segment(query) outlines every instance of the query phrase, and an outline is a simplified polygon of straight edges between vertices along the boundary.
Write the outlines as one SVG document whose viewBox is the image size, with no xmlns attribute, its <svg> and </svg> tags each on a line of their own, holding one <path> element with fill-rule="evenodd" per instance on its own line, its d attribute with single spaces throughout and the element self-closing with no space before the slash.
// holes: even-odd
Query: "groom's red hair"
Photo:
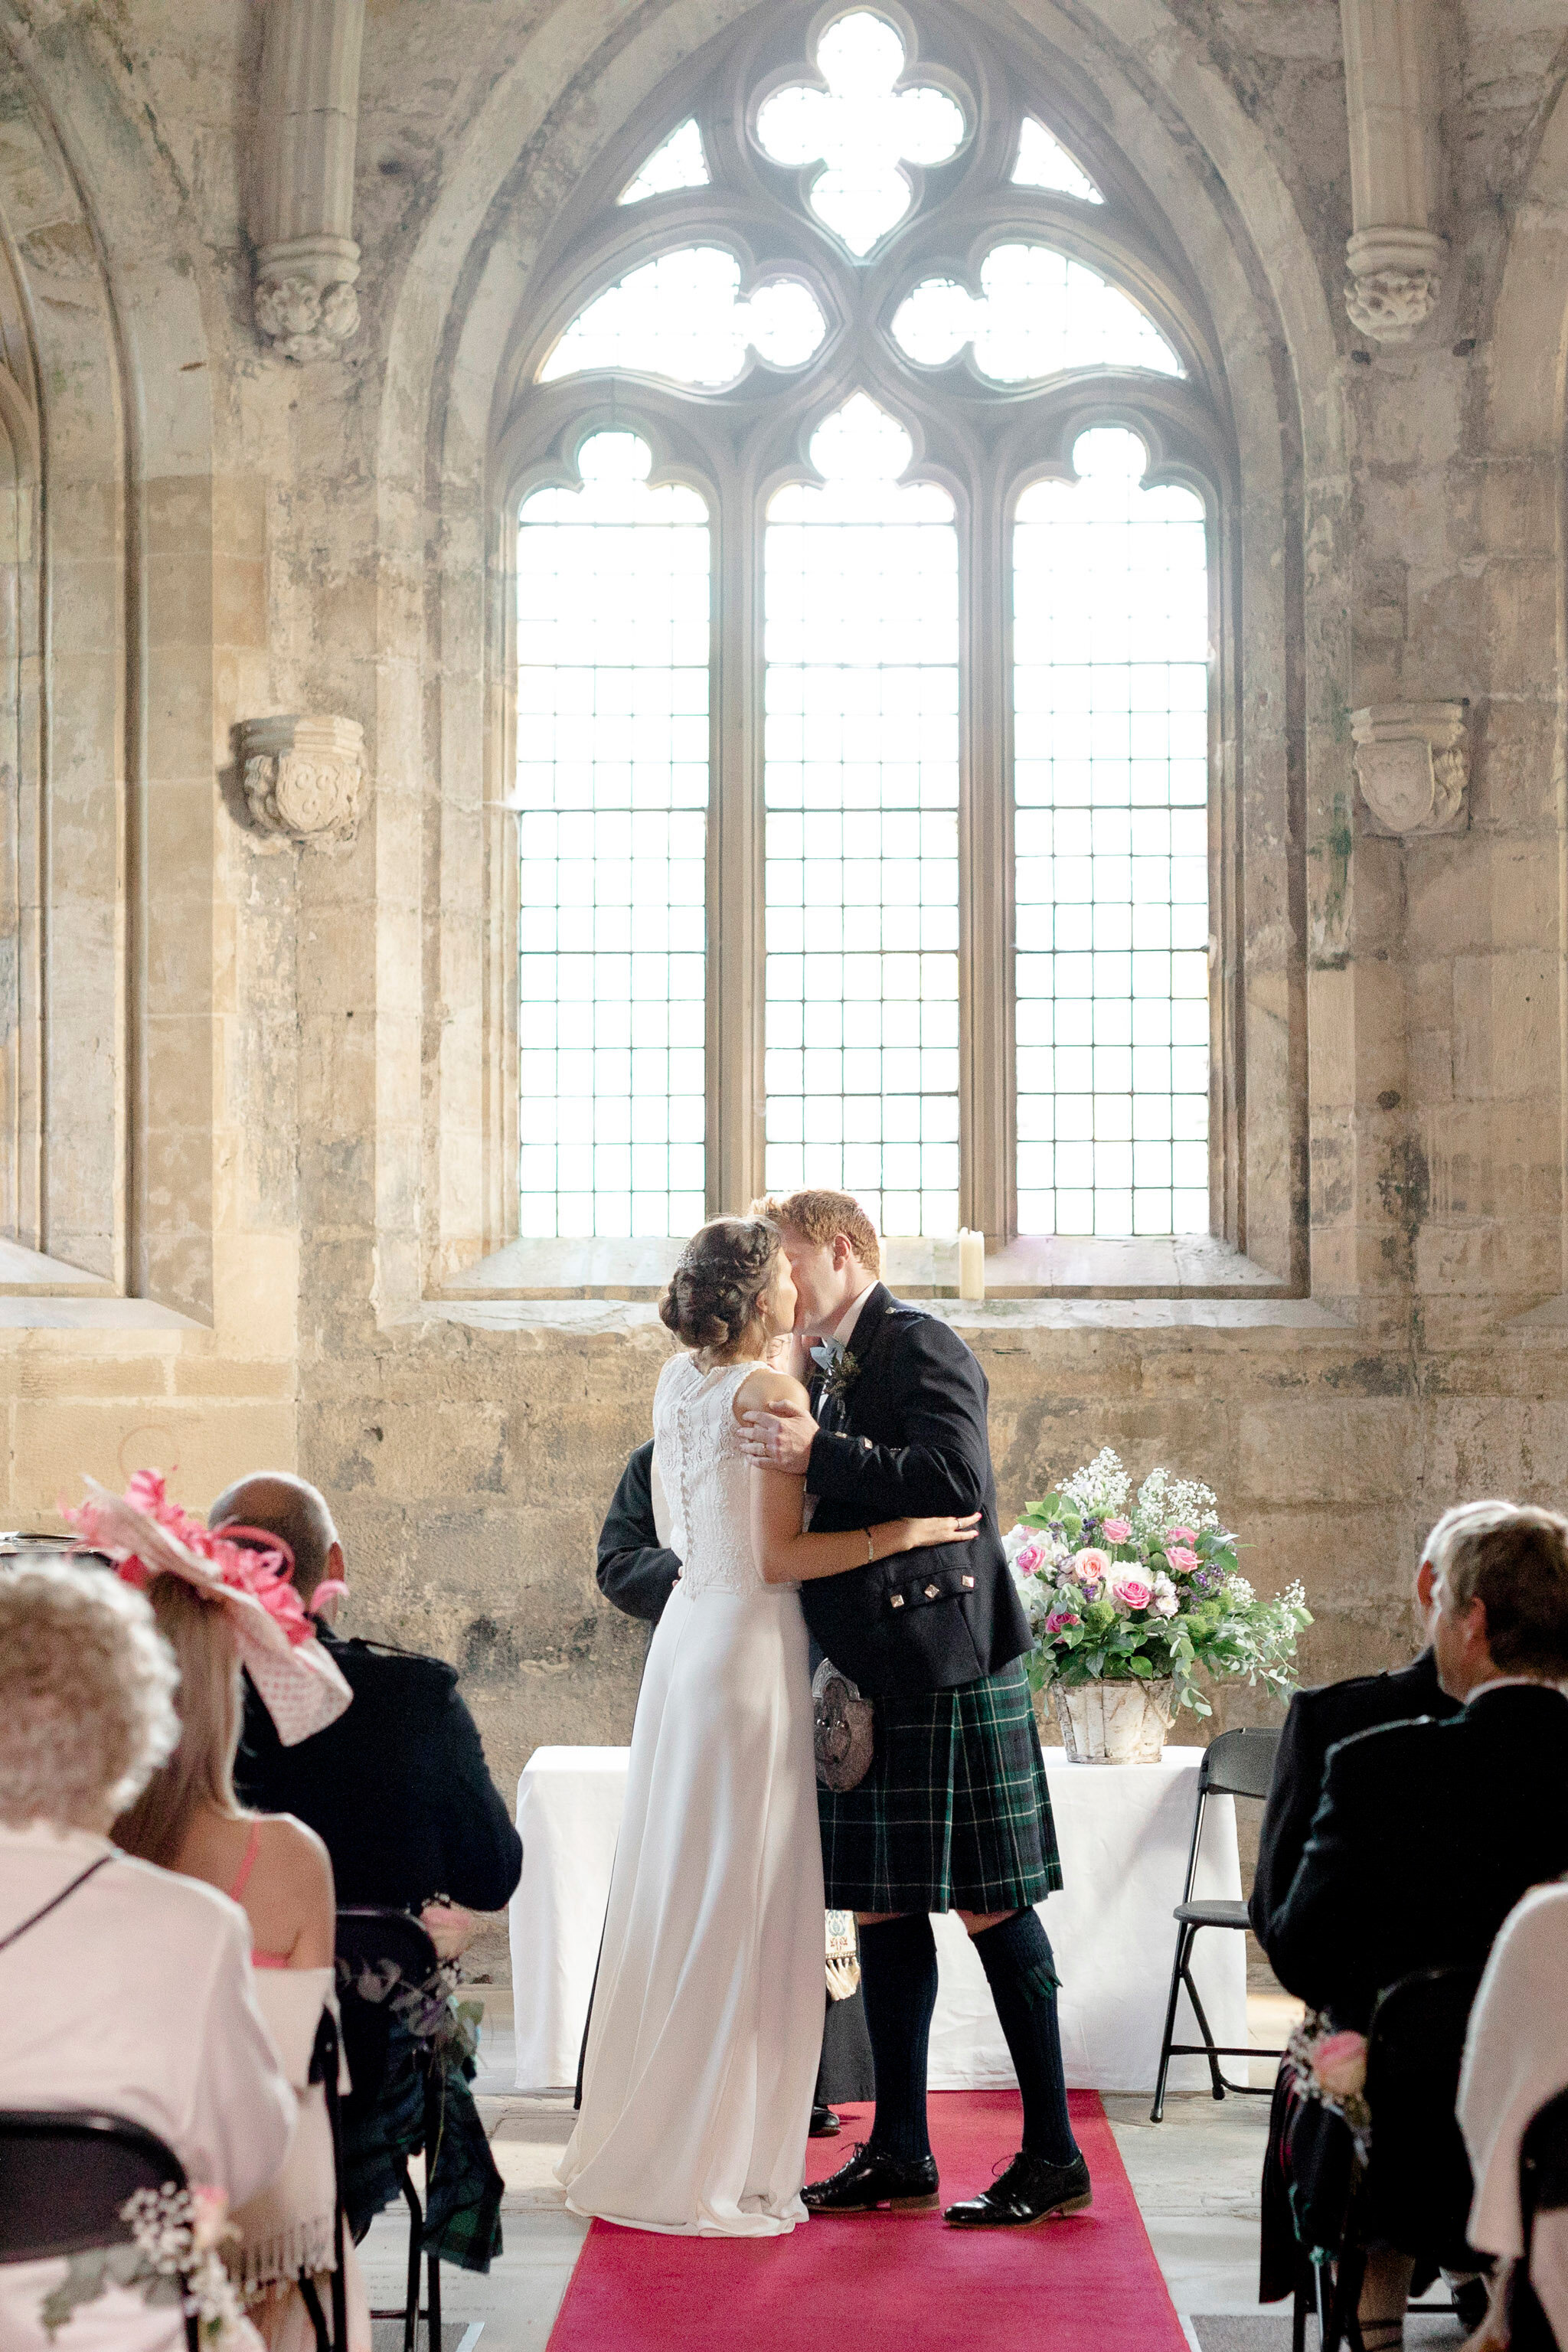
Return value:
<svg viewBox="0 0 1568 2352">
<path fill-rule="evenodd" d="M 803 1190 L 784 1197 L 771 1197 L 753 1202 L 752 1213 L 798 1233 L 816 1246 L 828 1246 L 840 1233 L 849 1240 L 861 1265 L 872 1275 L 880 1275 L 880 1244 L 875 1227 L 860 1203 L 848 1193 L 827 1190 Z"/>
</svg>

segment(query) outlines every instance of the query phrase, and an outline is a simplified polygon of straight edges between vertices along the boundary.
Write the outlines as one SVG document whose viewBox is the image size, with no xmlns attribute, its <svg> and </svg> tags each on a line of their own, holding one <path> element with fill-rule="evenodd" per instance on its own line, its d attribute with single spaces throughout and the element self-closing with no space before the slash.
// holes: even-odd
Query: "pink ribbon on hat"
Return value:
<svg viewBox="0 0 1568 2352">
<path fill-rule="evenodd" d="M 167 1499 L 163 1476 L 148 1469 L 135 1474 L 121 1497 L 84 1475 L 88 1500 L 62 1513 L 90 1548 L 109 1553 L 120 1576 L 140 1589 L 162 1572 L 177 1576 L 229 1614 L 239 1655 L 285 1746 L 294 1746 L 336 1720 L 352 1703 L 353 1691 L 338 1667 L 315 1637 L 315 1626 L 289 1580 L 293 1563 L 287 1546 L 270 1537 L 268 1549 L 255 1549 L 208 1529 L 200 1520 Z"/>
</svg>

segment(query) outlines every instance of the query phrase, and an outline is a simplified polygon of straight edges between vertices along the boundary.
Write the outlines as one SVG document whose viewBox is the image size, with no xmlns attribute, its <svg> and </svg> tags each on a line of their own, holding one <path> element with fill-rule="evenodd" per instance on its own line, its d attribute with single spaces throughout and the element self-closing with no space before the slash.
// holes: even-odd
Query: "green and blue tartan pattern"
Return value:
<svg viewBox="0 0 1568 2352">
<path fill-rule="evenodd" d="M 828 1906 L 862 1912 L 1012 1911 L 1034 1905 L 1063 1884 L 1049 1797 L 1027 1678 L 1020 1660 L 989 1676 L 958 1688 L 876 1698 L 875 1749 L 872 1769 L 855 1790 L 838 1792 L 817 1788 Z"/>
</svg>

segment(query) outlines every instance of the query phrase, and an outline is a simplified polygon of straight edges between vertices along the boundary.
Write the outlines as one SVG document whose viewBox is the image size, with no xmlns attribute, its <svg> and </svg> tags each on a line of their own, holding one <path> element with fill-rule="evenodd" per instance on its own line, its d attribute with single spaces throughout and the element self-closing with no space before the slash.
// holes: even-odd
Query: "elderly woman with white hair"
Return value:
<svg viewBox="0 0 1568 2352">
<path fill-rule="evenodd" d="M 142 1596 L 103 1569 L 36 1554 L 0 1566 L 0 2110 L 85 2108 L 125 2115 L 169 2144 L 192 2183 L 214 2186 L 237 2206 L 277 2175 L 288 2151 L 297 2105 L 253 1996 L 247 1922 L 242 1912 L 213 1888 L 120 1853 L 106 1832 L 175 1747 L 180 1729 L 173 1701 L 178 1669 Z M 116 2287 L 73 2311 L 66 2338 L 74 2352 L 172 2352 L 184 2340 L 179 2312 L 145 2304 L 137 2291 Z M 48 2344 L 39 2306 L 67 2269 L 60 2261 L 0 2264 L 0 2340 L 9 2352 Z"/>
</svg>

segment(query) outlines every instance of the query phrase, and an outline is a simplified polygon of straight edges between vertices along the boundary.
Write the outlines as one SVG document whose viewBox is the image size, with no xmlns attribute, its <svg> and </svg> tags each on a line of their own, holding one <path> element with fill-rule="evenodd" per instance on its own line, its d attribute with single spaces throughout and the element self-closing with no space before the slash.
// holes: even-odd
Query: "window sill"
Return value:
<svg viewBox="0 0 1568 2352">
<path fill-rule="evenodd" d="M 1019 1240 L 986 1255 L 986 1304 L 1060 1300 L 1289 1301 L 1291 1286 L 1209 1235 L 1104 1241 L 1067 1237 Z M 636 1240 L 518 1240 L 458 1276 L 429 1304 L 437 1307 L 536 1302 L 656 1302 L 678 1260 L 684 1243 L 672 1238 Z M 884 1244 L 884 1277 L 896 1295 L 923 1301 L 958 1301 L 957 1242 L 890 1239 Z"/>
<path fill-rule="evenodd" d="M 966 1334 L 995 1336 L 1026 1329 L 1154 1331 L 1164 1329 L 1342 1333 L 1354 1328 L 1352 1318 L 1308 1298 L 1271 1297 L 1036 1296 L 967 1302 L 936 1297 L 920 1300 L 931 1311 Z M 557 1294 L 552 1297 L 426 1299 L 400 1322 L 460 1325 L 479 1332 L 560 1334 L 576 1339 L 661 1330 L 656 1307 L 651 1301 Z"/>
<path fill-rule="evenodd" d="M 110 1284 L 70 1265 L 0 1239 L 0 1329 L 114 1330 L 194 1330 L 203 1328 L 183 1314 L 148 1300 L 123 1297 Z"/>
</svg>

